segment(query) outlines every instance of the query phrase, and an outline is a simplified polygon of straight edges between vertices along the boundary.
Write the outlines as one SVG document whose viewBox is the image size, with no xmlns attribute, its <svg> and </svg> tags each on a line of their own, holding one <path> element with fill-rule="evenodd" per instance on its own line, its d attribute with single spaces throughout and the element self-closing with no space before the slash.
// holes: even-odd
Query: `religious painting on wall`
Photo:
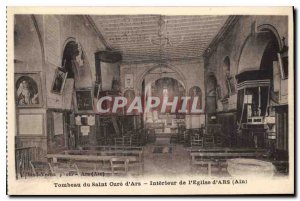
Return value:
<svg viewBox="0 0 300 201">
<path fill-rule="evenodd" d="M 196 97 L 198 98 L 197 105 L 197 109 L 202 109 L 202 93 L 200 87 L 196 86 L 194 86 L 190 88 L 189 92 L 189 96 L 193 99 Z"/>
<path fill-rule="evenodd" d="M 92 94 L 90 89 L 83 89 L 81 90 L 77 90 L 75 93 L 75 101 L 77 108 L 77 112 L 90 112 L 94 109 L 93 108 Z"/>
<path fill-rule="evenodd" d="M 67 72 L 66 72 L 62 69 L 61 68 L 57 68 L 55 72 L 53 81 L 51 89 L 51 92 L 54 93 L 61 94 L 63 91 L 67 76 Z"/>
<path fill-rule="evenodd" d="M 41 87 L 40 74 L 38 73 L 16 73 L 15 76 L 15 92 L 16 90 L 15 98 L 15 102 L 17 107 L 41 107 L 42 105 L 42 96 Z"/>
</svg>

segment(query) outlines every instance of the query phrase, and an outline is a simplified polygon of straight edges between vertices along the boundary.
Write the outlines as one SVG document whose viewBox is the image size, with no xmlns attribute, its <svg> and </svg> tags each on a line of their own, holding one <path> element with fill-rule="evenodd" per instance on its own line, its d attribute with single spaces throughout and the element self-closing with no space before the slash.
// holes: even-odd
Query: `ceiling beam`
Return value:
<svg viewBox="0 0 300 201">
<path fill-rule="evenodd" d="M 216 47 L 216 46 L 219 42 L 219 41 L 223 40 L 225 36 L 236 22 L 239 20 L 239 16 L 229 16 L 225 23 L 221 28 L 219 31 L 208 46 L 206 50 L 204 51 L 203 55 L 204 57 L 208 57 L 213 51 Z"/>
<path fill-rule="evenodd" d="M 166 36 L 170 39 L 180 43 L 178 45 L 170 46 L 156 45 L 151 43 L 151 39 L 156 36 L 162 37 L 156 33 L 161 29 L 159 22 L 158 24 L 160 15 L 148 16 L 118 16 L 120 15 L 110 16 L 84 15 L 84 18 L 87 23 L 93 30 L 105 47 L 110 50 L 117 50 L 123 53 L 124 57 L 123 58 L 125 63 L 140 62 L 158 62 L 158 61 L 191 59 L 198 58 L 206 54 L 206 50 L 210 50 L 223 36 L 227 32 L 228 27 L 234 22 L 235 16 L 166 16 L 162 19 L 166 21 Z M 182 39 L 182 45 L 180 42 Z"/>
<path fill-rule="evenodd" d="M 89 24 L 100 40 L 107 49 L 112 50 L 112 48 L 109 44 L 105 39 L 102 34 L 97 27 L 94 21 L 91 17 L 92 16 L 87 15 L 83 15 L 83 17 Z"/>
<path fill-rule="evenodd" d="M 181 62 L 199 62 L 201 61 L 201 57 L 186 57 L 168 58 L 162 58 L 156 57 L 158 58 L 149 57 L 139 58 L 137 57 L 136 59 L 132 60 L 133 59 L 128 60 L 124 60 L 123 59 L 122 64 L 134 64 L 157 63 L 164 63 L 180 61 Z"/>
</svg>

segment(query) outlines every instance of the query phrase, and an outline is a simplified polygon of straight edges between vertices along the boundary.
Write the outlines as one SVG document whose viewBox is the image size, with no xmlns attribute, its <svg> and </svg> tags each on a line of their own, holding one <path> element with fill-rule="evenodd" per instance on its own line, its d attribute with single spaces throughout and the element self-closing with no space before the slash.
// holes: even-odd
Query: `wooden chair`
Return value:
<svg viewBox="0 0 300 201">
<path fill-rule="evenodd" d="M 115 138 L 114 141 L 114 145 L 117 146 L 123 146 L 123 138 Z"/>
<path fill-rule="evenodd" d="M 186 129 L 185 126 L 179 126 L 178 133 L 177 132 L 178 139 L 178 143 L 184 144 L 185 142 L 185 133 Z"/>
<path fill-rule="evenodd" d="M 200 135 L 195 135 L 191 137 L 191 147 L 203 147 L 203 137 L 200 137 Z"/>
<path fill-rule="evenodd" d="M 222 132 L 222 128 L 221 124 L 207 124 L 206 126 L 207 134 L 210 135 L 220 135 Z"/>
<path fill-rule="evenodd" d="M 131 138 L 131 146 L 140 146 L 141 142 L 140 137 L 137 135 L 132 135 Z"/>
<path fill-rule="evenodd" d="M 221 136 L 217 135 L 215 135 L 214 138 L 214 143 L 215 147 L 222 147 L 223 143 L 223 140 Z"/>
<path fill-rule="evenodd" d="M 119 158 L 115 157 L 117 158 L 111 158 L 110 162 L 111 164 L 111 169 L 112 175 L 127 175 L 128 169 L 129 160 L 124 158 Z"/>
<path fill-rule="evenodd" d="M 214 137 L 211 135 L 204 135 L 203 138 L 203 146 L 206 147 L 214 147 Z"/>
<path fill-rule="evenodd" d="M 184 146 L 190 146 L 191 144 L 190 134 L 188 130 L 186 130 L 183 132 L 184 138 L 184 144 L 183 142 Z"/>
<path fill-rule="evenodd" d="M 33 175 L 36 176 L 53 175 L 55 175 L 52 167 L 50 163 L 46 162 L 38 161 L 31 161 L 29 162 L 32 169 Z"/>
<path fill-rule="evenodd" d="M 129 136 L 122 136 L 124 137 L 116 138 L 115 139 L 115 146 L 131 146 L 131 137 Z"/>
<path fill-rule="evenodd" d="M 123 139 L 123 146 L 131 146 L 132 144 L 132 140 L 131 136 L 124 136 Z"/>
</svg>

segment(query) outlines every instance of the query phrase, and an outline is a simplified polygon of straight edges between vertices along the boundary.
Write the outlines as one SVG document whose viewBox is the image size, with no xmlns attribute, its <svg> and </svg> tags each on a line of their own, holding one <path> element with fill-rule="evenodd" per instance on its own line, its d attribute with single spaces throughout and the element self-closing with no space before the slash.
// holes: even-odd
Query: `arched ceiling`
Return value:
<svg viewBox="0 0 300 201">
<path fill-rule="evenodd" d="M 88 15 L 89 21 L 93 23 L 108 47 L 121 52 L 123 56 L 123 62 L 150 61 L 185 59 L 198 58 L 202 55 L 212 41 L 224 25 L 229 17 L 230 16 L 203 16 L 175 16 L 153 15 L 93 15 L 89 16 Z"/>
<path fill-rule="evenodd" d="M 272 39 L 272 35 L 268 32 L 261 32 L 254 35 L 249 36 L 246 41 L 241 54 L 239 62 L 238 70 L 238 74 L 243 73 L 241 72 L 256 70 L 260 70 L 263 54 L 267 46 L 271 40 Z"/>
</svg>

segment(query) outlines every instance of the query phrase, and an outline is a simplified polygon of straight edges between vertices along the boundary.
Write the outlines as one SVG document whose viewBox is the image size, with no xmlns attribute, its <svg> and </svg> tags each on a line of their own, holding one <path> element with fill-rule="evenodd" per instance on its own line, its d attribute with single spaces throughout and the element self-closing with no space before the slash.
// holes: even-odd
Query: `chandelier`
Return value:
<svg viewBox="0 0 300 201">
<path fill-rule="evenodd" d="M 150 42 L 154 45 L 157 45 L 161 47 L 172 46 L 177 46 L 183 42 L 184 36 L 181 36 L 180 39 L 175 41 L 171 39 L 168 33 L 169 33 L 168 26 L 167 28 L 168 20 L 164 18 L 166 17 L 164 16 L 159 16 L 158 25 L 158 30 L 157 35 L 153 36 L 150 38 Z"/>
</svg>

